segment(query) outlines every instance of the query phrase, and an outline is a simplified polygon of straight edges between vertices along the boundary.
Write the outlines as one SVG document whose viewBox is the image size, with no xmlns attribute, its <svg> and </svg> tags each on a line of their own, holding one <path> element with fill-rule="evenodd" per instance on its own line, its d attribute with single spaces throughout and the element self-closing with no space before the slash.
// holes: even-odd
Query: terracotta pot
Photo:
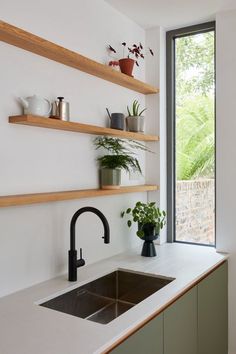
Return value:
<svg viewBox="0 0 236 354">
<path fill-rule="evenodd" d="M 124 58 L 119 60 L 119 64 L 121 72 L 127 75 L 132 76 L 133 67 L 134 67 L 135 60 L 128 58 Z"/>
</svg>

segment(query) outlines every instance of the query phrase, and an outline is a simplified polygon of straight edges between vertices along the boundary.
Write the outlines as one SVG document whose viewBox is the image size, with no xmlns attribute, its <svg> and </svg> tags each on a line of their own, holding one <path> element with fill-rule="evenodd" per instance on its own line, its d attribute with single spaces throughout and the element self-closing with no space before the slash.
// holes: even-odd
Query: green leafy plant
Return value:
<svg viewBox="0 0 236 354">
<path fill-rule="evenodd" d="M 140 111 L 140 105 L 138 101 L 139 100 L 134 100 L 133 104 L 132 105 L 130 109 L 128 105 L 127 107 L 128 115 L 131 116 L 141 116 L 142 114 L 146 109 L 147 108 L 145 108 Z"/>
<path fill-rule="evenodd" d="M 137 149 L 145 151 L 150 151 L 142 144 L 133 140 L 129 141 L 124 140 L 119 138 L 113 138 L 104 136 L 102 137 L 98 137 L 94 140 L 94 144 L 97 150 L 98 149 L 102 148 L 110 153 L 106 155 L 100 157 L 99 156 L 97 160 L 102 168 L 115 169 L 122 169 L 128 172 L 137 172 L 142 173 L 140 165 L 138 160 L 135 156 L 135 154 L 131 149 Z"/>
<path fill-rule="evenodd" d="M 124 155 L 105 155 L 103 156 L 98 158 L 98 162 L 100 163 L 101 168 L 114 169 L 122 169 L 126 171 L 126 172 L 130 172 L 132 171 L 142 173 L 140 165 L 137 159 L 132 156 Z"/>
<path fill-rule="evenodd" d="M 176 41 L 176 135 L 176 176 L 177 180 L 192 180 L 202 178 L 214 178 L 215 162 L 215 125 L 214 127 L 215 113 L 214 93 L 215 87 L 215 63 L 214 59 L 215 45 L 215 35 L 213 30 L 209 32 L 178 38 Z"/>
<path fill-rule="evenodd" d="M 188 99 L 192 99 L 195 95 L 200 96 L 208 96 L 209 94 L 214 92 L 215 70 L 215 62 L 214 58 L 215 46 L 215 37 L 214 30 L 206 33 L 202 33 L 194 35 L 181 37 L 177 39 L 176 44 L 176 102 L 177 106 L 183 106 L 183 100 Z"/>
<path fill-rule="evenodd" d="M 144 232 L 141 228 L 146 224 L 151 224 L 155 226 L 156 232 L 158 235 L 160 231 L 163 228 L 166 223 L 166 213 L 164 210 L 162 211 L 157 207 L 155 202 L 145 203 L 138 201 L 133 209 L 129 208 L 121 213 L 122 218 L 126 215 L 130 216 L 127 222 L 128 227 L 131 227 L 132 223 L 133 222 L 137 222 L 139 225 L 139 229 L 136 233 L 138 237 L 143 238 L 144 234 Z"/>
<path fill-rule="evenodd" d="M 176 140 L 177 141 L 176 148 L 176 156 L 177 168 L 176 170 L 177 180 L 189 180 L 201 178 L 213 178 L 214 174 L 215 147 L 214 144 L 214 97 L 206 97 L 196 97 L 190 100 L 186 100 L 183 106 L 177 108 Z"/>
</svg>

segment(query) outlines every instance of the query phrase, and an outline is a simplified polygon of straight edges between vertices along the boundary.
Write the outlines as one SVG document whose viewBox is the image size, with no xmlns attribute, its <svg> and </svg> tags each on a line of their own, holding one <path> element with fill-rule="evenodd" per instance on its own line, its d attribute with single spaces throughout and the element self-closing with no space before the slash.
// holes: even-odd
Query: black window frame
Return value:
<svg viewBox="0 0 236 354">
<path fill-rule="evenodd" d="M 175 95 L 175 39 L 191 35 L 214 31 L 216 40 L 216 28 L 215 21 L 195 25 L 176 29 L 166 32 L 166 79 L 167 87 L 166 85 L 167 107 L 167 177 L 168 175 L 167 182 L 167 242 L 173 242 L 204 246 L 215 247 L 216 245 L 216 218 L 215 221 L 215 243 L 212 245 L 176 240 L 176 228 L 175 205 L 175 194 L 176 196 L 175 187 L 176 178 L 175 169 L 175 143 L 176 139 L 175 128 L 175 106 L 176 108 Z M 215 182 L 216 180 L 216 143 L 215 145 Z M 215 114 L 215 139 L 216 137 L 216 112 Z M 216 209 L 216 187 L 215 189 L 215 211 Z M 215 46 L 215 59 L 216 57 L 216 44 Z M 215 84 L 216 82 L 216 76 L 215 77 Z M 216 75 L 216 69 L 214 74 Z M 215 213 L 215 219 L 216 217 L 216 211 Z"/>
</svg>

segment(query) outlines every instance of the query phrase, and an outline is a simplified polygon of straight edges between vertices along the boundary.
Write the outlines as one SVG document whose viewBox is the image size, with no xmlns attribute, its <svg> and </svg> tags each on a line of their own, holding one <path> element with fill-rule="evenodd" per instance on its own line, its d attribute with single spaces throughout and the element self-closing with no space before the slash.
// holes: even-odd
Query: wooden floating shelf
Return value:
<svg viewBox="0 0 236 354">
<path fill-rule="evenodd" d="M 142 192 L 153 191 L 158 190 L 158 185 L 137 185 L 135 186 L 124 186 L 119 189 L 111 190 L 93 189 L 81 190 L 77 190 L 56 192 L 29 194 L 16 195 L 2 196 L 0 198 L 0 207 L 4 207 L 24 205 L 53 202 L 69 200 L 85 198 L 89 198 L 114 195 L 129 193 Z"/>
<path fill-rule="evenodd" d="M 74 68 L 100 78 L 143 94 L 154 94 L 160 91 L 156 88 L 139 80 L 138 80 L 116 71 L 108 66 L 102 64 L 56 44 L 28 32 L 19 28 L 2 21 L 0 21 L 0 40 L 15 46 L 39 55 L 63 64 Z"/>
<path fill-rule="evenodd" d="M 76 132 L 97 135 L 103 135 L 114 136 L 122 138 L 143 141 L 159 141 L 159 136 L 148 135 L 144 134 L 125 131 L 115 129 L 107 128 L 85 124 L 74 122 L 69 122 L 56 119 L 41 117 L 42 116 L 24 115 L 14 116 L 9 117 L 9 122 L 11 123 L 25 125 L 41 127 L 45 128 L 61 130 Z"/>
</svg>

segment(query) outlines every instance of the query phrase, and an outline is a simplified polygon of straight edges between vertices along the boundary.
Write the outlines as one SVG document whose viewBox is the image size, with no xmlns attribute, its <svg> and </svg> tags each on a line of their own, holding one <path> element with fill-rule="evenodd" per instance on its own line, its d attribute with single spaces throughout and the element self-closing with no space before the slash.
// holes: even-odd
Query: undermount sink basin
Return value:
<svg viewBox="0 0 236 354">
<path fill-rule="evenodd" d="M 111 273 L 52 299 L 39 305 L 65 313 L 85 319 L 104 324 L 108 323 L 122 314 L 134 306 L 159 290 L 175 279 L 123 270 L 122 270 L 116 270 Z"/>
</svg>

